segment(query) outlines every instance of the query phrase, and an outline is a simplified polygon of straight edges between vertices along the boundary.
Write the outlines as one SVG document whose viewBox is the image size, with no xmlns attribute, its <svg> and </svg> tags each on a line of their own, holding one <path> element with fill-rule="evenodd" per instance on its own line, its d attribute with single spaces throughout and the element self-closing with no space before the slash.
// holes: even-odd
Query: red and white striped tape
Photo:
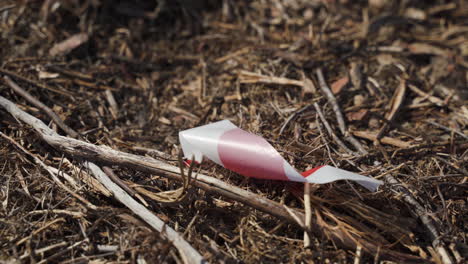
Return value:
<svg viewBox="0 0 468 264">
<path fill-rule="evenodd" d="M 247 132 L 239 128 L 227 120 L 221 121 L 179 132 L 179 138 L 185 158 L 189 159 L 193 158 L 196 162 L 201 163 L 204 157 L 228 169 L 245 176 L 256 178 L 274 180 L 280 180 L 321 184 L 327 183 L 339 180 L 350 180 L 355 181 L 371 191 L 375 191 L 383 182 L 378 180 L 351 172 L 326 165 L 314 168 L 301 174 L 296 171 L 266 140 L 261 137 Z"/>
</svg>

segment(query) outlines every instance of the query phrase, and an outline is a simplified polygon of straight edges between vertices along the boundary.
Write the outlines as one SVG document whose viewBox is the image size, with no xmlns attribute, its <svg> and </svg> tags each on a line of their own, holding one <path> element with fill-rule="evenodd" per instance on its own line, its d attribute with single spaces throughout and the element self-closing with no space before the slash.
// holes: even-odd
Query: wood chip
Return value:
<svg viewBox="0 0 468 264">
<path fill-rule="evenodd" d="M 74 35 L 61 42 L 54 45 L 49 52 L 49 55 L 53 56 L 64 55 L 68 53 L 74 49 L 78 47 L 89 40 L 89 37 L 87 33 L 79 33 Z"/>
<path fill-rule="evenodd" d="M 331 89 L 333 93 L 335 95 L 341 92 L 344 87 L 349 83 L 349 78 L 346 76 L 339 79 L 331 84 Z"/>
</svg>

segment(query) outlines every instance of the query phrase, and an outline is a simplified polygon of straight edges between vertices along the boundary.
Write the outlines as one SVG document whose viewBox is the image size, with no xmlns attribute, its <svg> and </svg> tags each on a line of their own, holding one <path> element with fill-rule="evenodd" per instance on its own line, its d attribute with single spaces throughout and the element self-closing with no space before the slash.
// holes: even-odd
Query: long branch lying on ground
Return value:
<svg viewBox="0 0 468 264">
<path fill-rule="evenodd" d="M 179 251 L 185 263 L 190 263 L 194 264 L 206 262 L 203 258 L 188 242 L 184 240 L 180 234 L 170 227 L 169 227 L 160 219 L 145 207 L 132 198 L 132 197 L 116 184 L 97 166 L 89 161 L 84 164 L 95 174 L 98 179 L 105 187 L 111 191 L 116 198 L 118 200 L 143 219 L 147 223 L 156 230 L 163 233 L 173 244 Z M 49 140 L 58 137 L 66 138 L 59 135 L 38 119 L 19 109 L 16 105 L 0 95 L 0 105 L 6 109 L 10 113 L 17 118 L 30 125 L 38 132 L 42 138 L 50 144 Z"/>
<path fill-rule="evenodd" d="M 41 121 L 18 108 L 16 105 L 4 97 L 0 96 L 0 105 L 16 118 L 32 126 L 39 134 L 42 139 L 55 148 L 68 154 L 94 161 L 98 161 L 114 165 L 118 165 L 158 174 L 174 180 L 182 181 L 183 180 L 179 173 L 179 168 L 153 158 L 136 155 L 115 150 L 105 146 L 98 146 L 82 141 L 71 138 L 58 135 Z M 295 218 L 299 218 L 303 223 L 304 215 L 301 211 L 293 209 L 288 210 L 285 206 L 261 196 L 231 185 L 212 177 L 202 174 L 198 174 L 194 185 L 206 191 L 219 194 L 227 198 L 232 199 L 293 223 L 297 223 Z M 354 250 L 358 245 L 362 245 L 363 249 L 371 254 L 398 261 L 423 261 L 419 257 L 382 248 L 386 245 L 376 245 L 372 242 L 358 237 L 333 226 L 317 223 L 313 223 L 311 232 L 319 236 L 325 236 L 330 238 L 338 245 Z"/>
</svg>

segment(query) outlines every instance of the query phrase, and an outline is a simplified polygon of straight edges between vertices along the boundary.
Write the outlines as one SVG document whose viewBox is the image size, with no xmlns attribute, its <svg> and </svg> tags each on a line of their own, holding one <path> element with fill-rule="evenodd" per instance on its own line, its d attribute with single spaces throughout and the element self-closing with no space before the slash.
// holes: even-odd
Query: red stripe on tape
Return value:
<svg viewBox="0 0 468 264">
<path fill-rule="evenodd" d="M 325 166 L 326 165 L 321 165 L 323 166 L 319 166 L 303 172 L 300 174 L 304 177 L 308 177 L 309 176 L 321 168 Z"/>
</svg>

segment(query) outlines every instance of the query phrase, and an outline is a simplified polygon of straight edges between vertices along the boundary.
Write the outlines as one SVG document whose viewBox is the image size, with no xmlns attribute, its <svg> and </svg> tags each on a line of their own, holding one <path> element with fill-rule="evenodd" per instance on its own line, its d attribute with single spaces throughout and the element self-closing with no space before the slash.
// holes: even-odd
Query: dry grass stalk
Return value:
<svg viewBox="0 0 468 264">
<path fill-rule="evenodd" d="M 390 111 L 386 114 L 385 119 L 386 117 L 386 122 L 379 131 L 376 137 L 377 142 L 378 141 L 383 137 L 391 123 L 395 118 L 397 113 L 401 108 L 404 100 L 405 98 L 406 89 L 407 85 L 406 86 L 406 81 L 404 78 L 400 78 L 400 83 L 397 89 L 396 89 L 390 104 Z"/>
<path fill-rule="evenodd" d="M 107 197 L 109 197 L 113 195 L 98 181 L 95 178 L 88 174 L 88 172 L 84 170 L 82 170 L 76 166 L 69 160 L 66 158 L 63 159 L 63 164 L 71 169 L 80 180 L 85 184 L 90 187 L 93 191 L 101 194 Z"/>
<path fill-rule="evenodd" d="M 397 147 L 406 149 L 412 146 L 412 144 L 401 140 L 385 136 L 380 139 L 380 141 L 384 144 L 392 145 Z M 356 136 L 358 137 L 367 139 L 373 141 L 377 140 L 377 138 L 378 132 L 366 131 L 353 131 L 352 133 Z"/>
<path fill-rule="evenodd" d="M 314 106 L 317 112 L 317 113 L 325 127 L 328 133 L 335 141 L 341 148 L 347 152 L 352 155 L 355 154 L 352 150 L 350 150 L 338 136 L 334 133 L 332 128 L 328 121 L 326 120 L 324 115 L 322 111 L 317 103 L 314 103 Z"/>
<path fill-rule="evenodd" d="M 53 92 L 59 94 L 69 97 L 73 97 L 73 95 L 71 93 L 54 88 L 47 85 L 42 84 L 35 81 L 27 78 L 23 76 L 17 74 L 8 70 L 1 68 L 0 69 L 0 73 L 1 73 L 12 78 L 26 82 L 36 86 L 42 89 L 48 90 Z"/>
<path fill-rule="evenodd" d="M 17 242 L 16 241 L 16 246 L 18 246 L 24 243 L 28 240 L 33 236 L 38 234 L 47 229 L 51 226 L 59 222 L 65 222 L 65 219 L 61 217 L 62 218 L 57 218 L 53 220 L 46 223 L 41 227 L 32 232 L 30 236 L 25 237 Z"/>
<path fill-rule="evenodd" d="M 304 87 L 305 85 L 304 81 L 302 81 L 294 80 L 282 77 L 268 76 L 255 73 L 246 71 L 240 71 L 239 74 L 239 79 L 240 83 L 248 84 L 263 83 L 267 84 L 286 85 L 291 85 L 295 86 Z"/>
<path fill-rule="evenodd" d="M 414 85 L 409 84 L 408 87 L 409 89 L 417 94 L 422 97 L 427 99 L 428 100 L 432 103 L 436 104 L 438 106 L 442 106 L 444 105 L 444 101 L 432 95 L 430 95 L 421 90 Z"/>
<path fill-rule="evenodd" d="M 139 194 L 130 187 L 115 174 L 112 169 L 106 166 L 104 166 L 103 168 L 102 166 L 102 171 L 107 174 L 108 177 L 112 179 L 112 181 L 118 185 L 124 190 L 131 196 L 139 200 L 144 206 L 148 207 L 149 205 L 144 199 L 144 198 L 139 195 Z"/>
</svg>

